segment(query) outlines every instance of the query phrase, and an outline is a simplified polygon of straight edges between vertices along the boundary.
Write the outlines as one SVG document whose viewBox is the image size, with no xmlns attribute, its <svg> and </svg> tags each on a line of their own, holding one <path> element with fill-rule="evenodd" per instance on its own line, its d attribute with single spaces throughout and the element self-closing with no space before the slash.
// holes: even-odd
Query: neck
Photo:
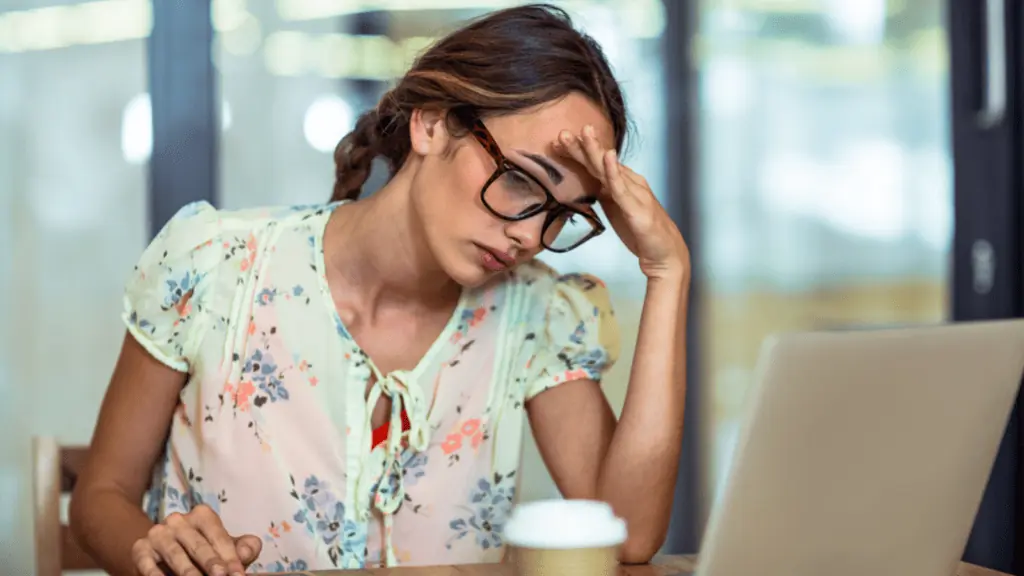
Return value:
<svg viewBox="0 0 1024 576">
<path fill-rule="evenodd" d="M 422 227 L 411 203 L 412 181 L 406 170 L 402 170 L 387 185 L 370 197 L 338 208 L 328 222 L 324 243 L 325 259 L 329 274 L 343 284 L 354 299 L 371 310 L 393 305 L 431 308 L 450 305 L 461 290 L 441 268 L 427 246 Z"/>
</svg>

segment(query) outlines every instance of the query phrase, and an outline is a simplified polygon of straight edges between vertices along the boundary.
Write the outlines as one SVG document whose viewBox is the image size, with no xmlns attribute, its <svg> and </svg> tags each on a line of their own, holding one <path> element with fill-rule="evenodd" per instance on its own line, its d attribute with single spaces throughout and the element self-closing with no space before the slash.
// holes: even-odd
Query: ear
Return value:
<svg viewBox="0 0 1024 576">
<path fill-rule="evenodd" d="M 410 119 L 410 138 L 412 152 L 422 156 L 441 153 L 447 148 L 449 139 L 446 123 L 446 114 L 440 110 L 432 110 L 414 109 Z"/>
</svg>

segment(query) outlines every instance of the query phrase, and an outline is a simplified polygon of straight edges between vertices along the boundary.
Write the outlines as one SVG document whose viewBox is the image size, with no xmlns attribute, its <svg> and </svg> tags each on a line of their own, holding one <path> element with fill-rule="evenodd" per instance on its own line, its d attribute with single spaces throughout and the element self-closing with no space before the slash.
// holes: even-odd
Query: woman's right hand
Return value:
<svg viewBox="0 0 1024 576">
<path fill-rule="evenodd" d="M 169 573 L 178 576 L 242 576 L 246 568 L 257 559 L 262 547 L 261 539 L 254 535 L 245 535 L 235 538 L 228 534 L 219 517 L 208 505 L 198 505 L 186 514 L 170 514 L 163 524 L 154 525 L 147 537 L 135 541 L 132 550 L 133 560 L 139 576 L 164 576 Z"/>
</svg>

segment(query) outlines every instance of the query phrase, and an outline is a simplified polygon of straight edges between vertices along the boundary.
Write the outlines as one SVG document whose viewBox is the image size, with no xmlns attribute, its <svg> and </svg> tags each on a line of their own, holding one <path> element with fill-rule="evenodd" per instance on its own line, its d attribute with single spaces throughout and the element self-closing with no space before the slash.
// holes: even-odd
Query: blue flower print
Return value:
<svg viewBox="0 0 1024 576">
<path fill-rule="evenodd" d="M 585 325 L 583 321 L 580 321 L 573 332 L 570 336 L 570 341 L 576 344 L 583 344 L 583 339 L 586 334 Z"/>
<path fill-rule="evenodd" d="M 304 289 L 301 285 L 297 285 L 292 288 L 292 295 L 296 297 L 300 297 L 304 293 Z"/>
<path fill-rule="evenodd" d="M 164 490 L 165 495 L 163 499 L 166 504 L 165 516 L 175 512 L 184 514 L 189 512 L 196 506 L 204 504 L 219 514 L 221 504 L 227 501 L 225 492 L 216 493 L 212 492 L 200 492 L 194 485 L 185 490 L 180 490 L 173 486 L 167 485 Z"/>
<path fill-rule="evenodd" d="M 150 334 L 154 334 L 156 327 L 150 321 L 139 317 L 137 312 L 133 310 L 129 316 L 129 323 Z"/>
<path fill-rule="evenodd" d="M 190 271 L 186 271 L 184 275 L 179 279 L 166 279 L 167 293 L 165 294 L 163 308 L 165 311 L 174 308 L 178 308 L 182 302 L 183 298 L 194 290 L 196 286 L 203 277 L 199 274 L 194 274 Z"/>
<path fill-rule="evenodd" d="M 272 304 L 278 291 L 267 288 L 263 288 L 258 294 L 256 299 L 256 303 L 261 306 L 268 306 Z"/>
<path fill-rule="evenodd" d="M 154 468 L 151 477 L 150 485 L 143 499 L 143 508 L 148 518 L 155 523 L 159 522 L 161 518 L 160 514 L 164 496 L 167 491 L 168 483 L 168 467 L 170 463 L 168 452 L 165 450 L 157 464 Z"/>
<path fill-rule="evenodd" d="M 425 468 L 428 461 L 428 456 L 426 452 L 418 452 L 411 450 L 407 450 L 407 457 L 403 463 L 403 480 L 405 486 L 415 486 L 419 479 L 425 477 Z"/>
<path fill-rule="evenodd" d="M 596 374 L 601 372 L 607 366 L 609 359 L 608 352 L 603 348 L 599 347 L 590 349 L 585 353 L 573 359 L 577 365 L 592 374 Z"/>
<path fill-rule="evenodd" d="M 253 401 L 257 407 L 261 407 L 268 398 L 272 402 L 289 399 L 289 393 L 283 382 L 283 376 L 273 358 L 270 354 L 257 349 L 252 354 L 243 367 L 243 374 L 248 376 L 267 397 L 262 401 L 259 396 Z"/>
<path fill-rule="evenodd" d="M 515 472 L 503 476 L 497 472 L 491 479 L 481 478 L 471 491 L 469 499 L 470 505 L 462 507 L 468 514 L 451 520 L 448 527 L 455 533 L 445 545 L 450 550 L 454 542 L 463 538 L 472 533 L 478 546 L 484 550 L 499 548 L 504 544 L 502 535 L 511 510 L 515 492 L 514 479 Z"/>
<path fill-rule="evenodd" d="M 292 497 L 300 502 L 300 506 L 292 518 L 296 523 L 304 526 L 311 535 L 318 536 L 328 548 L 328 555 L 335 566 L 346 568 L 362 568 L 365 562 L 367 537 L 366 527 L 346 518 L 345 504 L 332 491 L 330 485 L 315 476 L 310 476 L 302 483 L 302 491 L 299 492 L 292 477 Z"/>
<path fill-rule="evenodd" d="M 221 509 L 221 505 L 227 502 L 226 490 L 212 491 L 203 489 L 203 478 L 191 467 L 177 470 L 176 477 L 180 474 L 186 479 L 187 485 L 182 490 L 170 484 L 169 474 L 172 463 L 166 450 L 154 468 L 149 489 L 144 495 L 143 508 L 150 519 L 158 523 L 171 513 L 188 513 L 196 506 L 205 504 L 219 514 Z"/>
</svg>

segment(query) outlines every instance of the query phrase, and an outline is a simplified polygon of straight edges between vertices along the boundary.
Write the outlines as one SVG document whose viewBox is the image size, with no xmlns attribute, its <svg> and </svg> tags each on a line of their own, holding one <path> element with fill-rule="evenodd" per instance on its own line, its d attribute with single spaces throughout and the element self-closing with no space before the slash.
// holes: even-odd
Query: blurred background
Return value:
<svg viewBox="0 0 1024 576">
<path fill-rule="evenodd" d="M 227 208 L 326 201 L 333 181 L 332 150 L 361 110 L 371 106 L 425 45 L 467 19 L 517 2 L 497 0 L 225 0 L 154 3 L 166 0 L 0 0 L 0 376 L 0 572 L 31 574 L 30 437 L 48 433 L 68 444 L 86 444 L 124 332 L 119 319 L 123 284 L 147 241 L 176 207 L 198 195 Z M 671 548 L 692 547 L 729 465 L 739 412 L 763 338 L 771 332 L 944 322 L 950 315 L 954 205 L 950 56 L 945 0 L 575 0 L 559 2 L 603 45 L 624 87 L 638 134 L 627 160 L 646 177 L 682 226 L 694 250 L 696 284 L 687 442 Z M 606 381 L 607 395 L 621 409 L 645 285 L 634 258 L 608 233 L 567 257 L 544 257 L 562 271 L 586 270 L 610 283 L 627 344 L 623 360 Z M 199 190 L 168 188 L 151 175 L 155 128 L 172 172 L 176 146 L 205 151 L 211 181 Z M 557 494 L 532 447 L 527 452 L 524 499 Z M 207 81 L 188 83 L 174 50 L 196 50 L 211 46 Z M 176 122 L 187 124 L 196 101 L 207 107 L 216 133 L 174 134 Z M 183 37 L 198 14 L 212 25 L 213 37 Z M 180 171 L 189 168 L 189 154 L 180 151 Z M 167 17 L 167 35 L 154 37 Z"/>
</svg>

